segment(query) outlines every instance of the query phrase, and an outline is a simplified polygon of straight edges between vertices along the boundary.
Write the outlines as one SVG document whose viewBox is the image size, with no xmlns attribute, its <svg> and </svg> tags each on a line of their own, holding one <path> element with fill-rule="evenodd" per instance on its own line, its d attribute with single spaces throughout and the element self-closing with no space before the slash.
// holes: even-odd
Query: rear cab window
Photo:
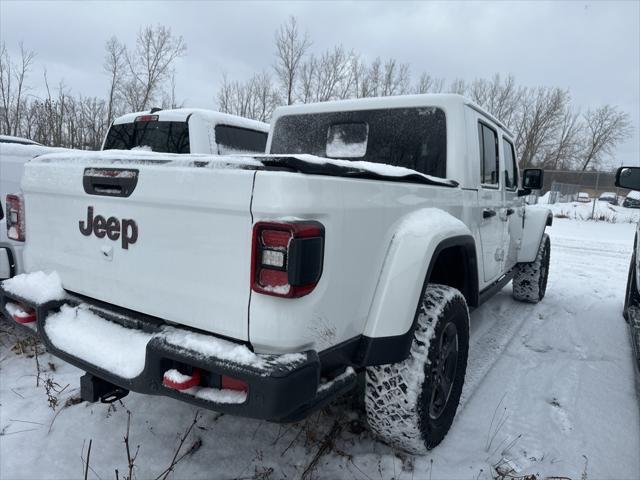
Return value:
<svg viewBox="0 0 640 480">
<path fill-rule="evenodd" d="M 389 109 L 329 112 L 281 116 L 274 124 L 270 152 L 272 154 L 310 154 L 323 157 L 357 161 L 361 161 L 405 167 L 432 176 L 446 178 L 446 149 L 447 137 L 445 113 L 442 109 L 434 107 L 413 107 Z"/>
<path fill-rule="evenodd" d="M 189 128 L 187 121 L 158 121 L 156 115 L 147 115 L 151 118 L 120 124 L 113 124 L 108 132 L 103 149 L 108 150 L 116 149 L 121 150 L 144 149 L 156 152 L 186 154 L 190 153 Z"/>
<path fill-rule="evenodd" d="M 215 140 L 218 150 L 218 155 L 223 155 L 249 153 L 265 153 L 268 133 L 234 126 L 220 124 L 215 126 Z"/>
</svg>

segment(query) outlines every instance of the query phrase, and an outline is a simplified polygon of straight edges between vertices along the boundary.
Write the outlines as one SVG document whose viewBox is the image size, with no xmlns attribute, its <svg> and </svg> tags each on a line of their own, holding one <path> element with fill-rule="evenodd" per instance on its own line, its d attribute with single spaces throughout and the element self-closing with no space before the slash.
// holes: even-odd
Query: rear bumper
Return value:
<svg viewBox="0 0 640 480">
<path fill-rule="evenodd" d="M 198 338 L 215 342 L 223 341 L 214 336 L 168 326 L 158 319 L 131 312 L 90 303 L 83 299 L 70 295 L 64 300 L 57 300 L 38 305 L 6 291 L 0 285 L 0 309 L 7 318 L 11 318 L 6 308 L 8 302 L 17 302 L 35 309 L 37 332 L 50 353 L 83 370 L 123 389 L 146 394 L 167 396 L 205 408 L 229 414 L 279 422 L 297 421 L 356 385 L 356 375 L 351 368 L 331 382 L 321 383 L 321 363 L 317 352 L 310 350 L 295 356 L 295 361 L 290 361 L 283 355 L 254 355 L 258 361 L 258 365 L 209 354 L 171 341 L 166 334 L 168 328 L 172 332 L 197 334 Z M 81 305 L 103 321 L 150 335 L 144 354 L 144 367 L 141 373 L 131 378 L 124 378 L 55 344 L 47 332 L 47 321 L 65 305 L 75 307 Z M 225 375 L 245 382 L 248 387 L 246 397 L 243 403 L 228 403 L 206 399 L 196 395 L 168 388 L 163 385 L 163 374 L 178 363 L 204 370 L 213 382 L 209 386 L 215 388 L 216 380 Z"/>
</svg>

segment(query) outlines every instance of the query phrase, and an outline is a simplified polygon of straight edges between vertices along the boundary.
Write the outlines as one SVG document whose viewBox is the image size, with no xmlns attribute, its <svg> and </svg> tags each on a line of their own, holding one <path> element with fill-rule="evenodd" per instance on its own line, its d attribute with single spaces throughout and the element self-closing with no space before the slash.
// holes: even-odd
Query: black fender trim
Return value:
<svg viewBox="0 0 640 480">
<path fill-rule="evenodd" d="M 467 292 L 463 292 L 469 306 L 474 308 L 479 302 L 477 257 L 474 237 L 470 235 L 460 235 L 445 239 L 437 246 L 431 259 L 423 285 L 412 324 L 408 331 L 401 335 L 382 337 L 375 337 L 361 336 L 358 349 L 354 358 L 354 364 L 361 366 L 369 366 L 396 363 L 400 362 L 407 358 L 413 341 L 413 334 L 419 317 L 420 301 L 423 297 L 430 279 L 437 259 L 441 252 L 452 247 L 463 247 L 465 253 L 466 273 L 467 277 L 465 283 L 468 287 Z"/>
</svg>

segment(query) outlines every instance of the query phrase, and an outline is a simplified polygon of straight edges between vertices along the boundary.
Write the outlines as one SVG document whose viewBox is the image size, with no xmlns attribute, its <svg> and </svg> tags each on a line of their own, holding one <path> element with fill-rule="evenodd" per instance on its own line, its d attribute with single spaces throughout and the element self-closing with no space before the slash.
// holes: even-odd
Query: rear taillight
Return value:
<svg viewBox="0 0 640 480">
<path fill-rule="evenodd" d="M 315 287 L 320 279 L 322 273 L 324 249 L 324 227 L 318 222 L 313 221 L 307 222 L 302 221 L 289 223 L 265 222 L 256 223 L 253 230 L 252 276 L 252 289 L 257 292 L 275 296 L 292 298 L 301 297 L 310 293 Z"/>
<path fill-rule="evenodd" d="M 23 200 L 21 195 L 10 194 L 6 196 L 6 225 L 8 238 L 17 241 L 25 241 L 25 228 L 24 215 Z"/>
</svg>

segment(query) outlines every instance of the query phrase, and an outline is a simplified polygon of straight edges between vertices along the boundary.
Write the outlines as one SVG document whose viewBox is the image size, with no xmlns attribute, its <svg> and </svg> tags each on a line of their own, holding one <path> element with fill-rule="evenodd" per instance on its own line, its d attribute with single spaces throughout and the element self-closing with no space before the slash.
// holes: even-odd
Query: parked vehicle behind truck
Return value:
<svg viewBox="0 0 640 480">
<path fill-rule="evenodd" d="M 186 154 L 190 153 L 224 155 L 242 153 L 264 153 L 268 135 L 269 125 L 264 123 L 236 116 L 208 110 L 187 108 L 165 110 L 154 108 L 149 111 L 126 114 L 114 120 L 104 140 L 103 150 L 122 150 L 143 149 L 156 152 Z"/>
<path fill-rule="evenodd" d="M 270 155 L 245 157 L 197 157 L 137 152 L 90 153 L 81 156 L 49 155 L 29 163 L 23 183 L 24 199 L 21 214 L 27 228 L 25 257 L 30 274 L 2 283 L 0 306 L 16 320 L 36 325 L 49 351 L 88 372 L 81 380 L 82 397 L 89 401 L 118 399 L 130 390 L 168 396 L 227 413 L 282 422 L 295 421 L 356 386 L 358 373 L 365 376 L 365 405 L 370 426 L 385 442 L 417 454 L 438 445 L 452 425 L 464 381 L 469 343 L 469 313 L 512 280 L 514 299 L 536 303 L 545 296 L 550 256 L 550 237 L 543 232 L 553 219 L 547 208 L 525 206 L 523 197 L 542 185 L 542 170 L 527 170 L 520 181 L 512 134 L 497 119 L 458 95 L 419 95 L 282 107 L 275 112 L 267 146 Z"/>
<path fill-rule="evenodd" d="M 6 224 L 6 217 L 14 214 L 13 206 L 16 201 L 16 195 L 20 190 L 20 185 L 25 163 L 36 156 L 48 153 L 64 151 L 64 149 L 43 146 L 28 139 L 12 136 L 0 135 L 0 280 L 8 278 L 23 271 L 22 255 L 23 243 L 19 238 L 17 229 L 10 236 Z"/>
<path fill-rule="evenodd" d="M 183 154 L 195 153 L 204 154 L 264 153 L 268 132 L 268 124 L 210 110 L 184 108 L 169 110 L 153 109 L 149 111 L 132 113 L 116 118 L 108 131 L 103 143 L 103 150 L 130 150 L 134 149 Z M 45 147 L 29 140 L 16 137 L 0 136 L 0 219 L 3 223 L 3 202 L 7 202 L 4 208 L 13 212 L 20 192 L 20 184 L 25 162 L 36 156 L 57 151 L 55 147 Z M 23 244 L 23 236 L 17 224 L 11 231 L 0 223 L 0 280 L 23 272 L 22 252 Z"/>
<path fill-rule="evenodd" d="M 636 366 L 640 375 L 640 291 L 639 287 L 640 271 L 640 222 L 636 226 L 633 250 L 629 268 L 623 310 L 623 315 L 625 319 L 629 324 L 633 348 L 636 358 Z M 619 187 L 632 190 L 627 197 L 640 191 L 640 167 L 621 167 L 616 171 L 615 185 Z"/>
</svg>

